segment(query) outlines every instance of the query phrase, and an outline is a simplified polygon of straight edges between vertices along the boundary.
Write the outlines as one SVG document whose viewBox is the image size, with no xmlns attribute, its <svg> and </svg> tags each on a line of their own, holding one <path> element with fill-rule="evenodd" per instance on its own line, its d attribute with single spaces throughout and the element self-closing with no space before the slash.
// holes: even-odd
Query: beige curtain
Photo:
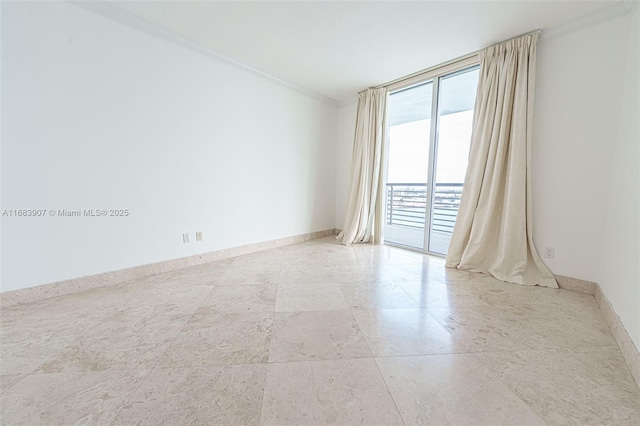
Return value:
<svg viewBox="0 0 640 426">
<path fill-rule="evenodd" d="M 518 284 L 547 286 L 557 288 L 554 276 L 542 262 L 534 247 L 532 235 L 531 182 L 531 148 L 537 33 L 523 36 L 483 50 L 480 54 L 481 67 L 474 114 L 474 120 L 469 161 L 459 212 L 447 255 L 446 266 L 466 270 L 487 273 L 500 280 Z"/>
<path fill-rule="evenodd" d="M 337 237 L 343 244 L 347 245 L 372 241 L 378 243 L 382 242 L 382 234 L 384 209 L 383 200 L 383 151 L 385 122 L 386 88 L 368 89 L 359 93 L 355 134 L 351 170 L 351 183 L 349 200 L 342 232 Z"/>
</svg>

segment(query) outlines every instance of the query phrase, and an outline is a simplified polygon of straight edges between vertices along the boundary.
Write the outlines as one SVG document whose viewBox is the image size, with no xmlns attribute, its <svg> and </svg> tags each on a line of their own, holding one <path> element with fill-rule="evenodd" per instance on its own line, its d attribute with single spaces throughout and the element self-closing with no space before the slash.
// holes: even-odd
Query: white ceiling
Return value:
<svg viewBox="0 0 640 426">
<path fill-rule="evenodd" d="M 182 1 L 114 1 L 110 3 L 177 33 L 186 36 L 223 55 L 251 66 L 278 78 L 339 101 L 350 98 L 359 90 L 384 83 L 472 52 L 495 43 L 533 30 L 557 27 L 614 4 L 616 0 L 592 1 L 261 1 Z"/>
</svg>

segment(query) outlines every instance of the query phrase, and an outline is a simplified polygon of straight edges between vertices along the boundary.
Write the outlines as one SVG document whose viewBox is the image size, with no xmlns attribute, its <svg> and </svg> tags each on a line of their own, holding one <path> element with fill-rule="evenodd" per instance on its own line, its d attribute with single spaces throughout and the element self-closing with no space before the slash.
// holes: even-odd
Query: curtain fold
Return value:
<svg viewBox="0 0 640 426">
<path fill-rule="evenodd" d="M 543 286 L 557 288 L 557 284 L 553 275 L 541 260 L 533 244 L 532 231 L 531 187 L 531 150 L 537 33 L 526 35 L 486 49 L 480 52 L 480 75 L 475 106 L 469 162 L 456 223 L 447 255 L 446 266 L 463 270 L 487 273 L 500 280 L 518 284 Z"/>
<path fill-rule="evenodd" d="M 368 89 L 359 93 L 355 134 L 351 168 L 351 183 L 349 200 L 342 232 L 336 237 L 345 245 L 356 243 L 370 242 L 373 236 L 373 242 L 382 243 L 382 225 L 384 205 L 380 194 L 383 194 L 383 154 L 385 123 L 386 88 L 378 89 Z"/>
</svg>

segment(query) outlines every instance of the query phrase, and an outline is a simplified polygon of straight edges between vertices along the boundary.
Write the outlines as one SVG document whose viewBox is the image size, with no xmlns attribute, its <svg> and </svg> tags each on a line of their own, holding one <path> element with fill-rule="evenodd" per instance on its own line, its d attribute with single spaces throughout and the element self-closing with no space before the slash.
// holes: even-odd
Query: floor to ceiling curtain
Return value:
<svg viewBox="0 0 640 426">
<path fill-rule="evenodd" d="M 459 212 L 447 255 L 446 266 L 466 270 L 487 273 L 500 280 L 519 284 L 544 286 L 558 288 L 555 278 L 541 260 L 533 244 L 532 231 L 531 186 L 531 163 L 532 123 L 535 77 L 537 33 L 532 33 L 480 51 L 480 78 L 477 91 L 468 169 L 466 174 Z"/>
<path fill-rule="evenodd" d="M 359 93 L 353 154 L 352 155 L 350 192 L 343 229 L 337 238 L 345 245 L 372 241 L 378 243 L 382 241 L 382 235 L 384 208 L 382 197 L 383 189 L 383 154 L 385 122 L 386 89 L 382 88 L 368 89 Z"/>
</svg>

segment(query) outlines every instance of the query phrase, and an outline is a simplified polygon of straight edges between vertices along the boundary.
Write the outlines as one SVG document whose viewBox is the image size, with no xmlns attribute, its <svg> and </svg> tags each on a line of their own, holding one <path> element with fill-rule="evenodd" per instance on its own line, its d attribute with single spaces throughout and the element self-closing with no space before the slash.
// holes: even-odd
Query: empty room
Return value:
<svg viewBox="0 0 640 426">
<path fill-rule="evenodd" d="M 570 1 L 1 1 L 0 12 L 0 425 L 640 425 L 640 33 L 638 0 Z"/>
</svg>

